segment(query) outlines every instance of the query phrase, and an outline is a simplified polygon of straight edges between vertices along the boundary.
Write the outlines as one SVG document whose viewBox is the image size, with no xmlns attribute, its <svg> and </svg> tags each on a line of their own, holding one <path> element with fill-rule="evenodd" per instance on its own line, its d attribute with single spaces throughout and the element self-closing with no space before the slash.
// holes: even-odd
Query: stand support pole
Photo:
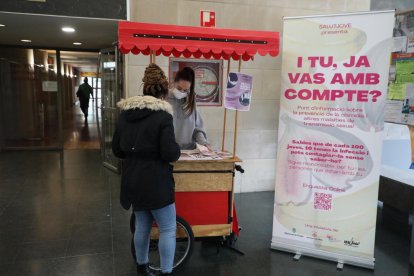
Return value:
<svg viewBox="0 0 414 276">
<path fill-rule="evenodd" d="M 150 64 L 155 63 L 156 61 L 156 54 L 154 50 L 151 50 L 150 53 Z"/>
<path fill-rule="evenodd" d="M 342 271 L 344 267 L 344 262 L 340 261 L 338 261 L 337 266 L 337 270 L 338 270 Z"/>
<path fill-rule="evenodd" d="M 224 151 L 225 149 L 225 141 L 226 131 L 227 113 L 227 108 L 224 108 L 224 113 L 223 126 L 222 143 L 222 149 L 220 150 Z M 229 74 L 230 73 L 231 61 L 231 57 L 229 57 L 227 65 L 227 78 Z"/>
<path fill-rule="evenodd" d="M 233 150 L 233 155 L 234 159 L 236 156 L 237 144 L 237 140 L 238 122 L 238 110 L 236 110 L 235 117 L 234 137 Z M 238 72 L 242 71 L 241 70 L 242 60 L 242 56 L 239 57 Z"/>
</svg>

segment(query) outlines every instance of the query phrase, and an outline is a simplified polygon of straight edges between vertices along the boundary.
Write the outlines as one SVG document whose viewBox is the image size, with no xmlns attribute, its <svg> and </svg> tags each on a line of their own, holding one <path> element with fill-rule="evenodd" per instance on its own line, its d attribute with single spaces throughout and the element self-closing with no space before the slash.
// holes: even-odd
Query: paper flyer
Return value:
<svg viewBox="0 0 414 276">
<path fill-rule="evenodd" d="M 414 83 L 414 60 L 398 60 L 400 61 L 396 61 L 396 82 L 399 83 Z"/>
<path fill-rule="evenodd" d="M 407 36 L 401 36 L 397 37 L 394 37 L 393 40 L 393 47 L 392 52 L 406 52 L 407 48 Z"/>
<path fill-rule="evenodd" d="M 408 36 L 407 49 L 407 53 L 413 53 L 414 51 L 414 36 L 410 36 L 409 38 Z"/>
<path fill-rule="evenodd" d="M 402 123 L 403 119 L 402 108 L 403 110 L 403 101 L 399 100 L 387 100 L 386 103 L 384 120 L 385 122 L 398 123 Z"/>
<path fill-rule="evenodd" d="M 224 104 L 225 108 L 234 110 L 245 111 L 249 111 L 251 103 L 252 96 L 253 80 L 252 76 L 246 74 L 235 72 L 230 72 L 228 78 Z"/>
<path fill-rule="evenodd" d="M 387 98 L 390 100 L 404 100 L 404 99 L 406 96 L 406 84 L 404 83 L 390 83 L 388 89 L 388 93 Z"/>
</svg>

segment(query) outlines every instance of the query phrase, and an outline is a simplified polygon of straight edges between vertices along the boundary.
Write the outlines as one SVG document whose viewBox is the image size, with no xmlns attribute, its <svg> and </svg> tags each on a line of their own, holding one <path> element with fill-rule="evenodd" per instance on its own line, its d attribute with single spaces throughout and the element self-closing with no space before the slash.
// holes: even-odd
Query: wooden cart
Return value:
<svg viewBox="0 0 414 276">
<path fill-rule="evenodd" d="M 236 170 L 243 172 L 242 168 L 235 164 L 242 161 L 236 157 L 238 110 L 235 111 L 233 146 L 233 157 L 229 159 L 209 161 L 178 161 L 174 168 L 174 176 L 176 184 L 177 232 L 177 242 L 174 267 L 181 265 L 190 256 L 194 238 L 213 237 L 223 237 L 223 244 L 242 254 L 242 253 L 231 246 L 239 230 L 234 205 L 234 178 Z M 120 21 L 118 31 L 118 47 L 123 54 L 148 55 L 150 63 L 156 63 L 156 57 L 160 55 L 189 58 L 220 59 L 227 60 L 227 76 L 230 72 L 231 60 L 238 60 L 238 73 L 241 69 L 242 61 L 251 61 L 256 54 L 276 57 L 279 52 L 279 32 L 211 28 L 127 22 Z M 158 237 L 157 227 L 153 227 L 151 235 L 150 254 L 150 267 L 159 271 L 159 260 L 157 243 Z M 223 115 L 222 146 L 220 150 L 224 151 L 227 116 L 227 109 L 224 109 Z M 134 233 L 134 216 L 131 216 L 131 229 Z M 133 242 L 131 248 L 133 255 L 135 252 Z"/>
</svg>

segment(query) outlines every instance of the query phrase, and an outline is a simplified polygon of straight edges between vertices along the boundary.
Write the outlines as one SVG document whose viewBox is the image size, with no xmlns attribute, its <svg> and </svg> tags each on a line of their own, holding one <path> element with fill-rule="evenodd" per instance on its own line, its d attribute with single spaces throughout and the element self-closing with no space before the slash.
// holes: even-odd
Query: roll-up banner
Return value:
<svg viewBox="0 0 414 276">
<path fill-rule="evenodd" d="M 275 196 L 272 248 L 304 255 L 370 268 L 374 268 L 374 249 L 378 191 L 381 158 L 384 110 L 387 88 L 394 19 L 394 11 L 373 12 L 284 18 L 281 99 Z"/>
</svg>

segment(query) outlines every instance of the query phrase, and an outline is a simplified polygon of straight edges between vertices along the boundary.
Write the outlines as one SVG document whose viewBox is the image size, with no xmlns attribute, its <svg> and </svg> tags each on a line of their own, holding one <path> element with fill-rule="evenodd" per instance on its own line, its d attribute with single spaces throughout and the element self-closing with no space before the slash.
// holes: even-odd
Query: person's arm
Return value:
<svg viewBox="0 0 414 276">
<path fill-rule="evenodd" d="M 81 95 L 81 89 L 79 85 L 77 92 L 76 91 L 76 95 L 79 99 Z"/>
<path fill-rule="evenodd" d="M 94 99 L 93 94 L 93 89 L 94 88 L 90 87 L 90 94 L 92 99 Z"/>
<path fill-rule="evenodd" d="M 173 117 L 170 115 L 167 120 L 164 120 L 161 126 L 160 143 L 160 149 L 162 161 L 163 160 L 167 162 L 174 162 L 178 160 L 181 154 L 180 148 L 178 144 L 176 143 L 174 131 L 173 121 Z"/>
<path fill-rule="evenodd" d="M 126 158 L 126 156 L 125 152 L 123 152 L 120 145 L 120 141 L 121 137 L 120 138 L 119 123 L 115 130 L 112 141 L 112 150 L 114 155 L 119 158 L 122 159 Z"/>
<path fill-rule="evenodd" d="M 194 138 L 196 143 L 206 146 L 209 146 L 209 144 L 207 140 L 207 135 L 204 129 L 204 124 L 203 119 L 200 113 L 199 113 L 197 109 L 195 112 L 196 119 L 195 117 L 195 129 L 193 134 L 193 138 Z"/>
</svg>

